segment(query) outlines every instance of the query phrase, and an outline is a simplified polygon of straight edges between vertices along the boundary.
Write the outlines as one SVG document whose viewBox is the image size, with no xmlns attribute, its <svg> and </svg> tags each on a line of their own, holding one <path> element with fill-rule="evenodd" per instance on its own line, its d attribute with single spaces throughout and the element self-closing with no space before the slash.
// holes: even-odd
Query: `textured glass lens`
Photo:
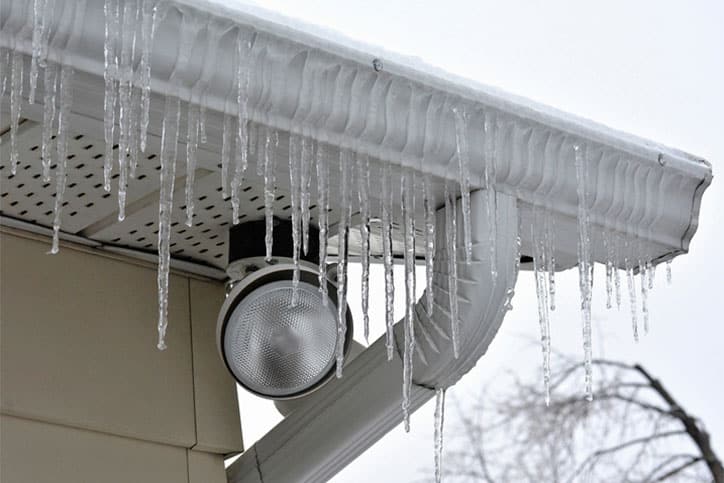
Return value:
<svg viewBox="0 0 724 483">
<path fill-rule="evenodd" d="M 318 287 L 305 282 L 299 282 L 297 306 L 292 307 L 292 281 L 277 281 L 259 287 L 241 300 L 229 317 L 224 336 L 224 349 L 228 363 L 237 379 L 253 391 L 273 397 L 289 396 L 301 392 L 319 382 L 329 371 L 335 362 L 335 351 L 337 335 L 336 308 L 331 301 L 324 307 Z"/>
</svg>

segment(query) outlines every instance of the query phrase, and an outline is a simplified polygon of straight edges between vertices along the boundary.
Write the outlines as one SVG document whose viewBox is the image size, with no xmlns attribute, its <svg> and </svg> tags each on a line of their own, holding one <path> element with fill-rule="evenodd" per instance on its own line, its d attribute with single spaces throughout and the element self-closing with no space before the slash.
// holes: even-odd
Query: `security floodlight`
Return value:
<svg viewBox="0 0 724 483">
<path fill-rule="evenodd" d="M 295 268 L 290 255 L 291 247 L 288 236 L 278 236 L 272 250 L 273 258 L 268 263 L 264 258 L 264 221 L 257 221 L 235 226 L 230 233 L 230 263 L 228 271 L 232 280 L 232 287 L 220 311 L 217 324 L 217 345 L 220 355 L 233 377 L 246 389 L 260 396 L 275 399 L 289 399 L 303 396 L 322 386 L 334 374 L 338 339 L 337 302 L 336 286 L 327 279 L 326 293 L 320 290 L 317 262 L 312 254 L 317 250 L 307 251 L 311 255 L 299 263 L 299 282 L 295 289 L 293 278 Z M 349 349 L 353 328 L 351 312 L 347 309 L 344 351 Z M 289 231 L 290 223 L 277 220 L 276 232 Z"/>
</svg>

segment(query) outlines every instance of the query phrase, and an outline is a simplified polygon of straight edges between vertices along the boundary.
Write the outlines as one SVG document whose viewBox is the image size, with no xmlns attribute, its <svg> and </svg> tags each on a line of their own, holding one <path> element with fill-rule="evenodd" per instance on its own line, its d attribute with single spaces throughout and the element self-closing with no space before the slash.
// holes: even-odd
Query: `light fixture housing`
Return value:
<svg viewBox="0 0 724 483">
<path fill-rule="evenodd" d="M 245 389 L 262 397 L 278 400 L 292 399 L 306 395 L 322 386 L 335 374 L 338 307 L 336 284 L 327 279 L 326 294 L 319 289 L 318 268 L 311 253 L 319 253 L 310 246 L 309 257 L 299 262 L 299 281 L 296 291 L 296 304 L 292 304 L 294 264 L 287 255 L 289 237 L 279 232 L 272 250 L 273 258 L 268 263 L 261 254 L 263 222 L 250 222 L 231 228 L 230 237 L 230 265 L 231 287 L 217 319 L 217 347 L 220 355 L 230 373 Z M 352 311 L 346 308 L 346 331 L 343 351 L 348 352 L 353 331 Z M 289 228 L 289 221 L 275 220 L 275 231 L 284 232 Z"/>
</svg>

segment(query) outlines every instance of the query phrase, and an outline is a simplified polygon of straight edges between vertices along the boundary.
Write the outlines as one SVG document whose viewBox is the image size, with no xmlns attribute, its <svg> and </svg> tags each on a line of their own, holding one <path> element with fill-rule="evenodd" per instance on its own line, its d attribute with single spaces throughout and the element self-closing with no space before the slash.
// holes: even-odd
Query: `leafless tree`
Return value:
<svg viewBox="0 0 724 483">
<path fill-rule="evenodd" d="M 552 399 L 547 408 L 541 382 L 524 381 L 512 375 L 510 387 L 497 396 L 483 394 L 474 404 L 464 407 L 460 400 L 452 398 L 450 419 L 454 423 L 446 430 L 445 481 L 520 482 L 577 482 L 584 481 L 617 482 L 704 481 L 724 482 L 724 469 L 710 442 L 710 438 L 702 422 L 685 410 L 664 385 L 640 365 L 602 359 L 593 361 L 595 387 L 593 401 L 589 403 L 581 393 L 583 365 L 558 356 L 564 368 L 551 382 Z"/>
</svg>

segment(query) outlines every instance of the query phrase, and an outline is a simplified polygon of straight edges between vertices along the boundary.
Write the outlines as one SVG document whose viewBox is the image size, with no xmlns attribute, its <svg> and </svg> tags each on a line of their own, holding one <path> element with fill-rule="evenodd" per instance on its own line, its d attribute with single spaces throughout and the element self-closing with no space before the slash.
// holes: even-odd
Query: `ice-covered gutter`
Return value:
<svg viewBox="0 0 724 483">
<path fill-rule="evenodd" d="M 442 390 L 466 372 L 484 352 L 501 319 L 515 279 L 506 268 L 521 261 L 535 272 L 545 376 L 549 380 L 549 314 L 555 307 L 555 272 L 579 266 L 585 360 L 590 368 L 592 273 L 594 262 L 605 264 L 607 305 L 619 304 L 624 284 L 628 290 L 637 335 L 638 295 L 646 327 L 648 290 L 653 287 L 655 265 L 686 251 L 696 229 L 702 194 L 712 180 L 711 165 L 700 159 L 438 71 L 412 59 L 403 58 L 251 8 L 228 8 L 217 2 L 134 0 L 35 0 L 2 2 L 0 9 L 3 109 L 7 108 L 10 168 L 14 173 L 21 162 L 17 153 L 22 130 L 39 134 L 43 179 L 56 185 L 53 214 L 54 253 L 66 219 L 63 215 L 70 127 L 82 127 L 105 141 L 105 156 L 92 157 L 107 190 L 117 186 L 118 221 L 144 231 L 150 199 L 158 200 L 159 310 L 159 347 L 164 348 L 168 278 L 175 225 L 185 222 L 189 230 L 198 229 L 200 190 L 228 201 L 233 210 L 203 218 L 215 231 L 248 215 L 266 217 L 269 240 L 279 190 L 286 190 L 294 232 L 295 263 L 298 259 L 314 203 L 320 230 L 320 278 L 326 277 L 327 246 L 340 262 L 337 271 L 340 294 L 344 295 L 348 254 L 359 256 L 365 274 L 372 255 L 382 258 L 386 274 L 387 334 L 347 368 L 345 377 L 323 389 L 324 404 L 293 414 L 254 449 L 255 463 L 277 472 L 280 454 L 295 454 L 307 442 L 293 436 L 300 427 L 321 437 L 330 430 L 319 414 L 349 416 L 341 402 L 374 383 L 369 374 L 383 373 L 381 389 L 389 376 L 377 363 L 398 354 L 404 382 L 402 396 L 380 389 L 380 398 L 337 434 L 338 450 L 318 445 L 305 460 L 310 480 L 330 476 L 329 457 L 346 462 L 398 420 L 387 409 L 401 400 L 405 417 L 429 394 L 421 386 Z M 393 256 L 403 258 L 407 280 L 405 320 L 393 327 L 390 284 Z M 106 215 L 69 234 L 85 234 L 94 241 L 133 244 L 134 239 L 110 238 L 117 220 Z M 159 184 L 134 198 L 152 148 L 158 155 Z M 411 284 L 415 261 L 424 257 L 428 279 L 426 298 L 416 302 Z M 262 206 L 245 206 L 240 194 L 248 189 L 258 191 Z M 203 260 L 203 251 L 190 244 L 187 256 Z M 21 114 L 43 126 L 20 126 Z M 367 435 L 364 443 L 353 443 L 360 431 Z M 369 301 L 363 278 L 363 311 Z M 184 220 L 173 209 L 184 204 Z M 585 390 L 591 395 L 590 369 Z"/>
</svg>

